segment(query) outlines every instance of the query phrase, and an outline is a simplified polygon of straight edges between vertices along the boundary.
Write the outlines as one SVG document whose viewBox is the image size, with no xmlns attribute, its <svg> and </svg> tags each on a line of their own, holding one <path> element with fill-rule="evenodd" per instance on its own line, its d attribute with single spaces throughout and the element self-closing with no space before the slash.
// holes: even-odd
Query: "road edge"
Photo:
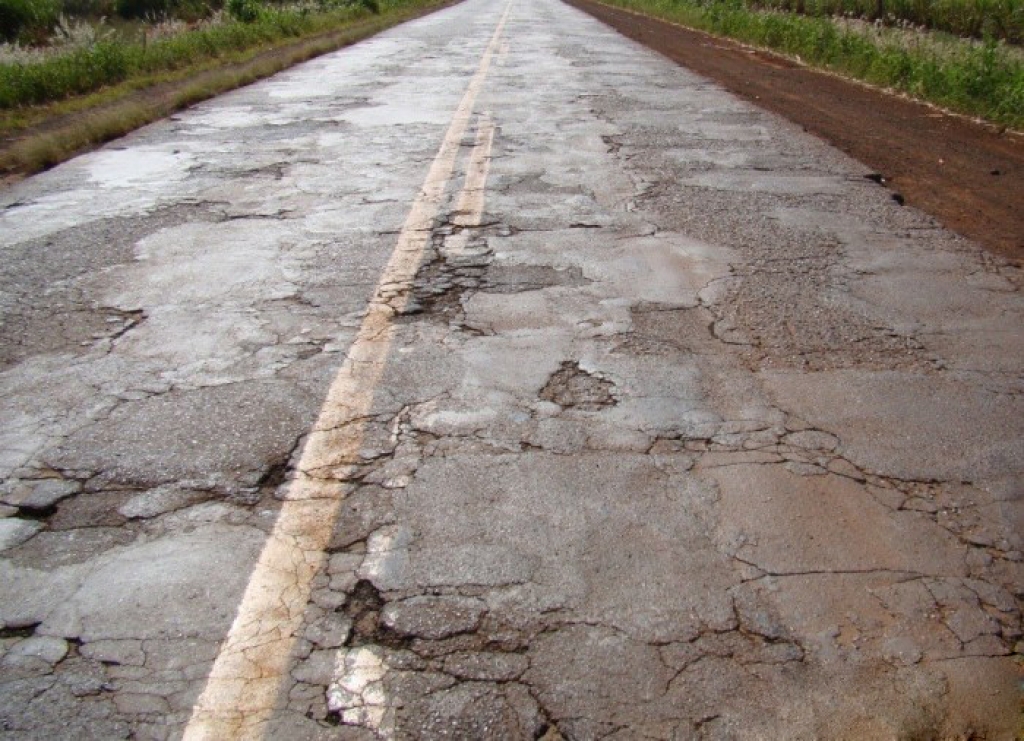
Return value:
<svg viewBox="0 0 1024 741">
<path fill-rule="evenodd" d="M 717 83 L 734 95 L 797 125 L 866 166 L 865 174 L 893 191 L 893 199 L 930 214 L 947 227 L 989 251 L 1024 267 L 1024 214 L 1018 206 L 1019 194 L 1024 191 L 1024 135 L 942 109 L 938 106 L 795 61 L 780 54 L 649 15 L 592 0 L 562 0 L 632 40 Z M 724 62 L 747 68 L 744 74 L 723 74 Z M 856 102 L 860 104 L 860 127 L 850 126 Z M 810 84 L 830 93 L 826 96 L 808 94 Z M 907 134 L 912 127 L 922 133 L 915 144 Z M 866 118 L 864 110 L 873 107 L 875 115 Z M 888 144 L 903 138 L 902 146 Z M 630 19 L 637 27 L 626 27 Z"/>
</svg>

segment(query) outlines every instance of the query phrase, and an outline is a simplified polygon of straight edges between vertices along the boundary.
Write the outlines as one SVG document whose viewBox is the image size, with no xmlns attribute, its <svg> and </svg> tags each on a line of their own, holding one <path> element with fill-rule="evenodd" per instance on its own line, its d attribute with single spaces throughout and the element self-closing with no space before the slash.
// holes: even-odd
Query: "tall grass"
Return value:
<svg viewBox="0 0 1024 741">
<path fill-rule="evenodd" d="M 978 38 L 1000 38 L 1016 44 L 1024 41 L 1024 0 L 745 0 L 746 7 L 754 9 L 773 9 L 815 16 L 847 16 L 894 25 L 901 22 L 962 36 Z"/>
<path fill-rule="evenodd" d="M 938 43 L 927 34 L 919 35 L 920 43 L 909 40 L 906 34 L 870 32 L 847 27 L 833 19 L 773 11 L 751 11 L 739 0 L 604 0 L 609 3 L 668 19 L 692 27 L 796 56 L 805 62 L 875 84 L 896 89 L 966 114 L 975 115 L 1019 129 L 1024 129 L 1024 57 L 1017 48 L 988 38 L 984 43 L 946 37 Z"/>
<path fill-rule="evenodd" d="M 326 32 L 317 32 L 297 40 L 286 39 L 269 47 L 259 46 L 231 54 L 226 65 L 219 59 L 209 59 L 180 70 L 133 78 L 122 84 L 91 94 L 38 107 L 5 111 L 0 116 L 0 134 L 10 134 L 27 128 L 27 136 L 16 135 L 0 147 L 0 173 L 30 174 L 54 165 L 90 147 L 107 141 L 191 104 L 267 76 L 300 62 L 360 40 L 442 4 L 443 0 L 386 0 L 380 3 L 380 13 L 340 23 Z M 146 87 L 160 83 L 163 87 L 163 95 L 145 95 Z M 42 121 L 54 124 L 42 131 L 34 131 L 32 127 Z"/>
<path fill-rule="evenodd" d="M 44 34 L 55 22 L 61 10 L 59 3 L 55 0 L 0 0 L 0 38 L 9 41 L 17 39 L 23 32 L 30 31 L 38 37 L 40 33 Z"/>
<path fill-rule="evenodd" d="M 202 61 L 287 38 L 304 36 L 335 27 L 342 23 L 370 15 L 371 11 L 363 6 L 345 6 L 320 13 L 301 8 L 262 8 L 252 22 L 229 20 L 154 41 L 108 38 L 41 59 L 0 63 L 0 110 L 47 103 L 90 92 L 138 76 L 181 69 Z M 403 0 L 391 0 L 390 5 L 399 6 Z"/>
</svg>

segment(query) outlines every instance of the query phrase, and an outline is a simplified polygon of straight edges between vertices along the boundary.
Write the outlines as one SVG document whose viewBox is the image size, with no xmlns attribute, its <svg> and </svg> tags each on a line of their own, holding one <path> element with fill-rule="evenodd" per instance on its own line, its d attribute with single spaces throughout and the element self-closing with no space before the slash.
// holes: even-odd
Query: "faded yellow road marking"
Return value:
<svg viewBox="0 0 1024 741">
<path fill-rule="evenodd" d="M 291 664 L 291 653 L 310 594 L 312 580 L 324 565 L 326 547 L 331 536 L 349 476 L 353 473 L 364 432 L 363 418 L 370 412 L 375 388 L 385 368 L 394 333 L 393 317 L 404 308 L 447 186 L 452 177 L 460 145 L 498 45 L 512 5 L 505 10 L 460 103 L 421 190 L 413 204 L 360 327 L 303 449 L 297 472 L 242 599 L 238 612 L 184 733 L 185 741 L 262 738 Z M 467 208 L 482 208 L 482 192 L 470 199 Z M 472 167 L 466 179 L 482 183 Z"/>
<path fill-rule="evenodd" d="M 342 649 L 338 651 L 334 676 L 328 690 L 328 707 L 339 714 L 346 724 L 362 726 L 374 731 L 377 737 L 389 741 L 395 737 L 394 709 L 389 707 L 383 681 L 387 672 L 386 653 L 378 646 L 362 646 L 352 649 Z M 468 162 L 466 178 L 456 204 L 453 223 L 468 228 L 480 226 L 484 209 L 486 182 L 489 171 L 495 127 L 488 114 L 483 114 L 478 119 L 475 143 Z M 386 538 L 379 552 L 369 552 L 363 568 L 368 570 L 370 579 L 381 570 L 391 548 L 390 538 Z M 466 249 L 470 237 L 464 231 L 446 237 L 444 250 L 450 255 Z"/>
<path fill-rule="evenodd" d="M 488 114 L 482 114 L 479 119 L 477 133 L 473 151 L 470 156 L 465 183 L 457 202 L 453 222 L 458 225 L 468 227 L 479 226 L 482 218 L 487 177 L 489 172 L 491 151 L 495 130 L 494 125 Z"/>
</svg>

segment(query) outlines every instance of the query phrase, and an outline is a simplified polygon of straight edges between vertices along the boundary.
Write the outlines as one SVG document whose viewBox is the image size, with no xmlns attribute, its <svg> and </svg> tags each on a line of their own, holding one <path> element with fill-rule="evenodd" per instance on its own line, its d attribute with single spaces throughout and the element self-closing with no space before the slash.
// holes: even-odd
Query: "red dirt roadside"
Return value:
<svg viewBox="0 0 1024 741">
<path fill-rule="evenodd" d="M 1000 255 L 1024 264 L 1024 136 L 940 111 L 932 107 L 826 73 L 809 69 L 782 57 L 756 51 L 740 44 L 589 0 L 565 0 L 622 33 L 719 84 L 734 93 L 800 125 L 882 175 L 886 185 L 912 205 L 935 216 L 941 223 Z"/>
</svg>

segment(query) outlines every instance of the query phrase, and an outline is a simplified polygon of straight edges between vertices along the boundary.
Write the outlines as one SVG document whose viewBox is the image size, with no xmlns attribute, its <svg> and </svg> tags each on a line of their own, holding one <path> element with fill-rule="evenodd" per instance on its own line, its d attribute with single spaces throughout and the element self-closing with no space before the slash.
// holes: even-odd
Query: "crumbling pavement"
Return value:
<svg viewBox="0 0 1024 741">
<path fill-rule="evenodd" d="M 394 346 L 361 426 L 361 446 L 340 480 L 346 490 L 267 738 L 1011 738 L 1016 725 L 1022 552 L 1018 512 L 1022 478 L 1021 273 L 896 203 L 854 163 L 789 126 L 624 41 L 577 12 L 543 0 L 518 0 L 509 17 L 507 42 L 477 106 L 496 126 L 482 218 L 467 223 L 456 203 L 475 141 L 468 132 L 448 194 L 396 323 Z M 114 318 L 101 336 L 20 350 L 6 371 L 4 611 L 4 731 L 26 739 L 71 720 L 83 737 L 173 738 L 187 721 L 296 465 L 319 401 L 355 331 L 403 214 L 390 215 L 418 184 L 399 167 L 388 177 L 372 165 L 386 147 L 353 148 L 334 138 L 337 158 L 364 162 L 365 193 L 309 161 L 249 171 L 240 190 L 212 175 L 202 201 L 177 184 L 184 206 L 152 205 L 153 233 L 124 230 L 135 261 L 88 270 L 76 284 Z M 456 90 L 423 113 L 393 162 L 422 164 Z M 174 302 L 184 268 L 209 253 L 227 290 L 189 288 Z M 168 126 L 239 126 L 250 113 L 211 106 Z M 488 34 L 502 7 L 474 0 L 443 13 L 467 13 Z M 379 216 L 371 233 L 356 214 L 359 201 Z M 323 137 L 314 124 L 295 122 L 294 137 Z M 339 260 L 339 278 L 315 267 L 327 254 Z M 324 207 L 319 198 L 345 198 L 350 212 Z M 431 44 L 439 27 L 426 23 L 416 38 Z"/>
</svg>

